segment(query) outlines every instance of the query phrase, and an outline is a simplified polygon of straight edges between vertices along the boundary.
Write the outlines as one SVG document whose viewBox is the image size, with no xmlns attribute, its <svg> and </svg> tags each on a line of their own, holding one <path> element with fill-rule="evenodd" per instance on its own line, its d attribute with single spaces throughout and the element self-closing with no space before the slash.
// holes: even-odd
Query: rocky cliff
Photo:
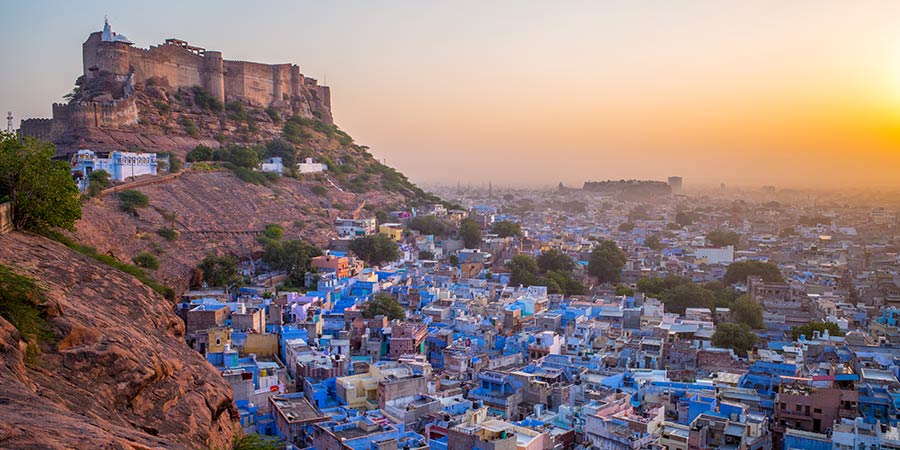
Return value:
<svg viewBox="0 0 900 450">
<path fill-rule="evenodd" d="M 0 448 L 44 449 L 93 448 L 118 449 L 179 448 L 187 449 L 224 448 L 230 445 L 238 418 L 230 389 L 211 365 L 183 343 L 184 324 L 171 310 L 171 305 L 131 276 L 107 267 L 72 251 L 60 244 L 32 235 L 12 233 L 0 236 L 0 264 L 35 281 L 46 299 L 43 309 L 50 324 L 52 337 L 42 343 L 40 353 L 26 346 L 18 330 L 8 320 L 0 319 Z"/>
</svg>

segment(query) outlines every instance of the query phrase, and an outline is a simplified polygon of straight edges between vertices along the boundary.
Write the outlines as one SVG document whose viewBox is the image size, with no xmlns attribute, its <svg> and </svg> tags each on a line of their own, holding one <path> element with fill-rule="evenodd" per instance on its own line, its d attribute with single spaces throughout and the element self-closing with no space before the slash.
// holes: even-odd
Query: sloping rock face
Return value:
<svg viewBox="0 0 900 450">
<path fill-rule="evenodd" d="M 43 345 L 40 355 L 26 357 L 25 346 L 16 328 L 0 317 L 0 448 L 33 449 L 91 448 L 96 449 L 227 449 L 237 429 L 238 416 L 231 391 L 214 368 L 183 343 L 184 325 L 165 300 L 134 278 L 74 252 L 58 243 L 27 234 L 13 233 L 0 236 L 0 263 L 33 280 L 46 292 L 47 310 L 60 341 Z"/>
</svg>

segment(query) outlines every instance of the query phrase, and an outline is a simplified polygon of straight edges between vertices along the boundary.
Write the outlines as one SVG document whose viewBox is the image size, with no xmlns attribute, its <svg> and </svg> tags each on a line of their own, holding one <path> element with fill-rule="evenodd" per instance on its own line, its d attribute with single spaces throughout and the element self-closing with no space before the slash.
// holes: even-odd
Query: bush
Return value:
<svg viewBox="0 0 900 450">
<path fill-rule="evenodd" d="M 223 108 L 222 102 L 213 96 L 206 90 L 199 86 L 193 86 L 194 102 L 197 106 L 215 113 L 221 112 Z"/>
<path fill-rule="evenodd" d="M 120 206 L 124 211 L 134 213 L 139 208 L 143 208 L 149 206 L 149 199 L 147 195 L 141 192 L 134 190 L 126 190 L 119 193 Z"/>
<path fill-rule="evenodd" d="M 100 169 L 92 172 L 88 177 L 89 182 L 86 193 L 87 195 L 92 197 L 97 195 L 104 189 L 110 185 L 111 177 L 107 171 Z"/>
<path fill-rule="evenodd" d="M 328 191 L 325 187 L 320 185 L 317 185 L 312 187 L 309 189 L 313 192 L 312 193 L 320 197 L 324 197 L 326 196 Z"/>
<path fill-rule="evenodd" d="M 189 118 L 183 117 L 180 121 L 180 123 L 184 129 L 185 133 L 193 137 L 197 137 L 199 135 L 199 131 L 193 121 Z"/>
<path fill-rule="evenodd" d="M 139 267 L 154 270 L 158 269 L 160 265 L 158 258 L 152 254 L 146 252 L 142 252 L 133 258 L 132 261 Z"/>
<path fill-rule="evenodd" d="M 270 118 L 274 124 L 280 124 L 281 122 L 281 117 L 279 112 L 273 107 L 268 107 L 265 111 L 266 113 Z"/>
<path fill-rule="evenodd" d="M 267 224 L 263 234 L 267 238 L 275 240 L 280 240 L 283 235 L 283 229 L 280 225 L 276 224 Z"/>
<path fill-rule="evenodd" d="M 238 262 L 236 258 L 229 256 L 219 256 L 208 254 L 198 267 L 203 272 L 203 278 L 209 286 L 227 287 L 237 282 L 241 279 L 238 272 Z"/>
<path fill-rule="evenodd" d="M 45 341 L 52 340 L 53 336 L 53 329 L 47 318 L 46 312 L 43 306 L 46 300 L 43 293 L 32 279 L 15 273 L 10 267 L 0 265 L 0 316 L 10 322 L 27 340 L 38 339 Z"/>
<path fill-rule="evenodd" d="M 213 161 L 213 149 L 209 147 L 203 145 L 199 145 L 187 153 L 186 158 L 187 162 L 208 161 Z"/>
<path fill-rule="evenodd" d="M 425 235 L 444 236 L 450 233 L 452 229 L 452 224 L 433 215 L 427 215 L 423 216 L 417 216 L 411 219 L 408 226 L 410 229 L 415 230 Z"/>
</svg>

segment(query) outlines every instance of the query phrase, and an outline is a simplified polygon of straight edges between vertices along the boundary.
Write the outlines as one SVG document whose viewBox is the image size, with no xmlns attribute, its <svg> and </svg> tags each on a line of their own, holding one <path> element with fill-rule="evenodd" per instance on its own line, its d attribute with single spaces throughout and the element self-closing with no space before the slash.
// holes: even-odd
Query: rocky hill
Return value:
<svg viewBox="0 0 900 450">
<path fill-rule="evenodd" d="M 18 232 L 0 236 L 0 282 L 7 291 L 20 276 L 32 279 L 44 300 L 38 316 L 47 323 L 46 337 L 29 345 L 10 321 L 0 319 L 0 448 L 41 449 L 95 448 L 122 449 L 175 448 L 228 448 L 238 420 L 230 389 L 212 366 L 183 343 L 184 325 L 165 300 L 131 276 L 108 267 L 46 239 Z"/>
<path fill-rule="evenodd" d="M 292 161 L 310 158 L 326 163 L 330 169 L 324 173 L 278 177 L 275 181 L 257 184 L 239 179 L 227 163 L 199 162 L 172 176 L 164 176 L 123 185 L 145 193 L 151 206 L 129 213 L 123 212 L 115 189 L 84 202 L 84 212 L 73 236 L 78 241 L 126 263 L 142 251 L 157 254 L 162 266 L 154 275 L 161 283 L 181 289 L 186 287 L 191 271 L 207 253 L 226 253 L 243 256 L 262 249 L 256 238 L 268 224 L 281 224 L 287 238 L 303 238 L 323 247 L 334 234 L 331 225 L 337 216 L 373 216 L 378 211 L 387 211 L 441 200 L 417 188 L 401 174 L 379 162 L 341 130 L 314 117 L 281 116 L 291 111 L 271 107 L 264 111 L 239 103 L 224 105 L 221 112 L 196 98 L 204 93 L 195 89 L 182 89 L 172 92 L 159 85 L 136 87 L 141 123 L 126 131 L 95 128 L 84 133 L 82 139 L 92 139 L 101 134 L 108 149 L 132 146 L 147 149 L 169 149 L 181 160 L 197 145 L 216 147 L 262 145 L 277 139 L 290 149 Z M 178 239 L 170 240 L 157 234 L 160 228 L 174 228 L 179 234 Z M 172 147 L 156 146 L 161 141 L 176 144 Z"/>
</svg>

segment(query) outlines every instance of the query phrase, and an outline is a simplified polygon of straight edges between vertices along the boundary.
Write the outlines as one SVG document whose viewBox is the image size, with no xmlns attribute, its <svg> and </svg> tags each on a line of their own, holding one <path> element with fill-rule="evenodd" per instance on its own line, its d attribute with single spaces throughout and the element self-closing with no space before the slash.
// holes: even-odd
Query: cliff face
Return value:
<svg viewBox="0 0 900 450">
<path fill-rule="evenodd" d="M 49 319 L 59 340 L 54 344 L 44 343 L 40 354 L 29 357 L 17 331 L 7 320 L 0 319 L 0 448 L 47 449 L 80 448 L 137 449 L 158 448 L 226 448 L 231 442 L 238 418 L 230 389 L 211 365 L 183 343 L 184 326 L 166 301 L 131 276 L 114 270 L 74 252 L 59 244 L 39 237 L 18 233 L 0 235 L 0 263 L 34 280 L 46 294 Z"/>
</svg>

